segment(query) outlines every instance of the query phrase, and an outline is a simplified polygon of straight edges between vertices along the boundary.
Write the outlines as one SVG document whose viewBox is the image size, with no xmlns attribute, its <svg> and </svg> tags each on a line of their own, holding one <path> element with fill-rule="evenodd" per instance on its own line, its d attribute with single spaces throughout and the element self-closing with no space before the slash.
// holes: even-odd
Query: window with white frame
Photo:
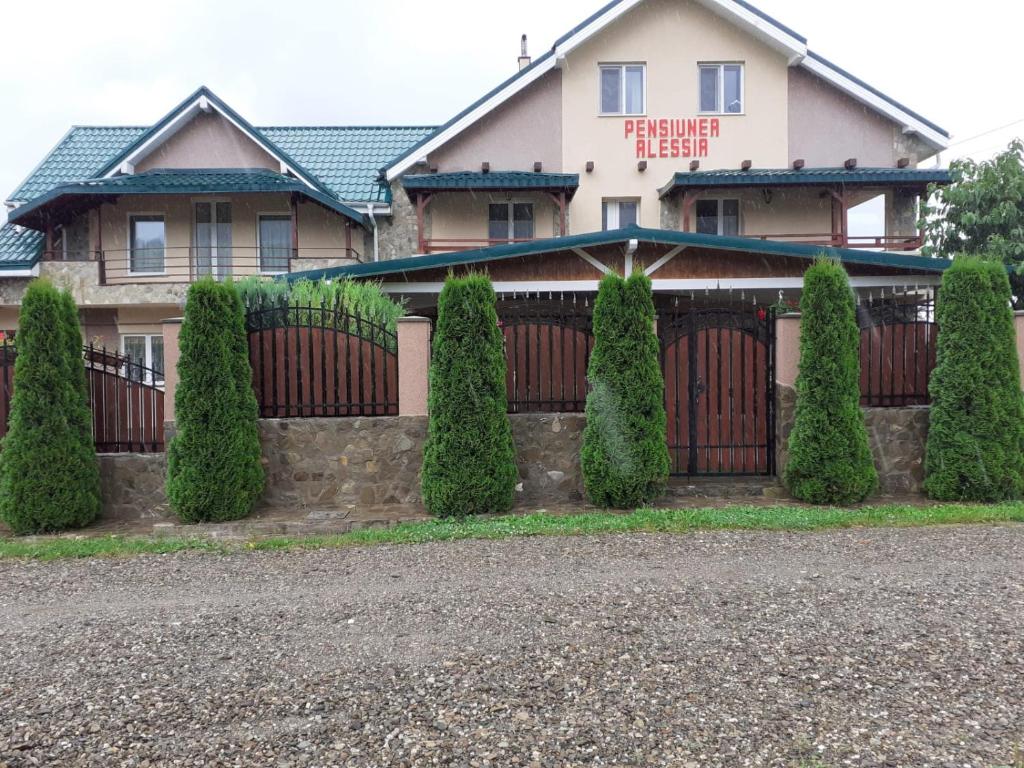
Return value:
<svg viewBox="0 0 1024 768">
<path fill-rule="evenodd" d="M 719 64 L 699 64 L 699 109 L 701 113 L 722 114 L 739 114 L 743 112 L 744 89 L 744 78 L 743 65 L 738 63 L 723 63 Z"/>
<path fill-rule="evenodd" d="M 635 199 L 611 199 L 602 201 L 602 229 L 606 231 L 637 225 L 639 221 L 639 201 Z"/>
<path fill-rule="evenodd" d="M 292 224 L 290 214 L 269 214 L 258 216 L 258 227 L 259 268 L 262 273 L 281 273 L 289 271 L 289 260 L 291 255 L 292 235 Z"/>
<path fill-rule="evenodd" d="M 534 236 L 534 212 L 532 203 L 490 203 L 488 210 L 488 239 L 494 241 L 532 240 Z"/>
<path fill-rule="evenodd" d="M 600 69 L 600 115 L 641 115 L 645 113 L 646 68 L 645 64 L 601 64 Z"/>
<path fill-rule="evenodd" d="M 128 359 L 125 366 L 127 378 L 149 384 L 162 385 L 164 381 L 164 353 L 163 336 L 159 334 L 130 334 L 121 336 L 121 354 Z"/>
<path fill-rule="evenodd" d="M 166 241 L 164 217 L 160 215 L 131 215 L 129 219 L 129 238 L 130 256 L 129 261 L 130 271 L 134 273 L 157 272 L 163 272 L 164 268 Z"/>
<path fill-rule="evenodd" d="M 739 200 L 735 199 L 703 199 L 696 202 L 696 210 L 697 232 L 703 234 L 734 236 L 738 236 L 740 232 Z"/>
</svg>

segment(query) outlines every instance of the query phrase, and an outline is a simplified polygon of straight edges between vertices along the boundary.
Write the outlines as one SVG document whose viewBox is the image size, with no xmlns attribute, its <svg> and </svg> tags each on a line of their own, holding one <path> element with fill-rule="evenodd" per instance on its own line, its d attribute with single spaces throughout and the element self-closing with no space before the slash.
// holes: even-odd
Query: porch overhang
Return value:
<svg viewBox="0 0 1024 768">
<path fill-rule="evenodd" d="M 60 185 L 9 213 L 8 223 L 43 232 L 50 225 L 79 214 L 103 202 L 112 201 L 123 195 L 175 195 L 263 193 L 293 193 L 312 201 L 362 226 L 366 224 L 365 216 L 326 194 L 310 187 L 300 180 L 265 169 L 159 169 L 142 173 L 87 180 Z"/>
<path fill-rule="evenodd" d="M 847 169 L 842 168 L 776 169 L 723 170 L 680 172 L 675 173 L 668 183 L 659 190 L 659 195 L 663 198 L 677 191 L 731 188 L 827 187 L 893 187 L 924 190 L 931 184 L 945 185 L 951 181 L 948 169 L 872 168 Z"/>
<path fill-rule="evenodd" d="M 458 191 L 531 192 L 564 193 L 568 200 L 572 198 L 579 186 L 579 174 L 511 171 L 489 171 L 487 172 L 465 172 L 418 174 L 402 177 L 402 186 L 410 193 L 428 193 Z"/>
</svg>

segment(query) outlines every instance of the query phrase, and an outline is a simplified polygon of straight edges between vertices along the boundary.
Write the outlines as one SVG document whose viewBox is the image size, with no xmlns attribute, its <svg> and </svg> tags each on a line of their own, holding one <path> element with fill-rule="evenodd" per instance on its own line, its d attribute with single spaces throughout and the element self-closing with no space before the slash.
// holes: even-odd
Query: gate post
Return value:
<svg viewBox="0 0 1024 768">
<path fill-rule="evenodd" d="M 428 380 L 430 360 L 430 344 L 431 322 L 429 318 L 416 316 L 398 318 L 397 325 L 398 368 L 398 400 L 400 416 L 427 416 Z"/>
<path fill-rule="evenodd" d="M 173 425 L 175 418 L 174 404 L 176 387 L 178 382 L 178 374 L 177 367 L 180 356 L 179 337 L 182 321 L 182 317 L 166 319 L 162 322 L 164 349 L 164 419 L 165 425 Z"/>
</svg>

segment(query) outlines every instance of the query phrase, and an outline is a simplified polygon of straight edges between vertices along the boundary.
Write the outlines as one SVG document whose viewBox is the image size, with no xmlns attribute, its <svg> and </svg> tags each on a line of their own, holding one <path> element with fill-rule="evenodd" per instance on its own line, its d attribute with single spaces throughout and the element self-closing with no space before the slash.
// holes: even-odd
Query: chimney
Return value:
<svg viewBox="0 0 1024 768">
<path fill-rule="evenodd" d="M 519 71 L 523 70 L 531 64 L 531 58 L 527 52 L 527 35 L 523 34 L 521 38 L 521 53 L 518 59 Z"/>
</svg>

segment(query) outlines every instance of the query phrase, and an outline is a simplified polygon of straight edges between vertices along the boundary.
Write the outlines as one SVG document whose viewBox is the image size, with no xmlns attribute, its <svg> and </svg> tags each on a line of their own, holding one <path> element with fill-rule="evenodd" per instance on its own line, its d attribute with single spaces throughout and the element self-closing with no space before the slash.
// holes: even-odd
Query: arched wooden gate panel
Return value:
<svg viewBox="0 0 1024 768">
<path fill-rule="evenodd" d="M 659 315 L 659 329 L 667 418 L 667 433 L 672 475 L 772 475 L 775 470 L 774 432 L 774 321 L 770 314 L 730 310 L 700 310 L 692 312 Z"/>
</svg>

